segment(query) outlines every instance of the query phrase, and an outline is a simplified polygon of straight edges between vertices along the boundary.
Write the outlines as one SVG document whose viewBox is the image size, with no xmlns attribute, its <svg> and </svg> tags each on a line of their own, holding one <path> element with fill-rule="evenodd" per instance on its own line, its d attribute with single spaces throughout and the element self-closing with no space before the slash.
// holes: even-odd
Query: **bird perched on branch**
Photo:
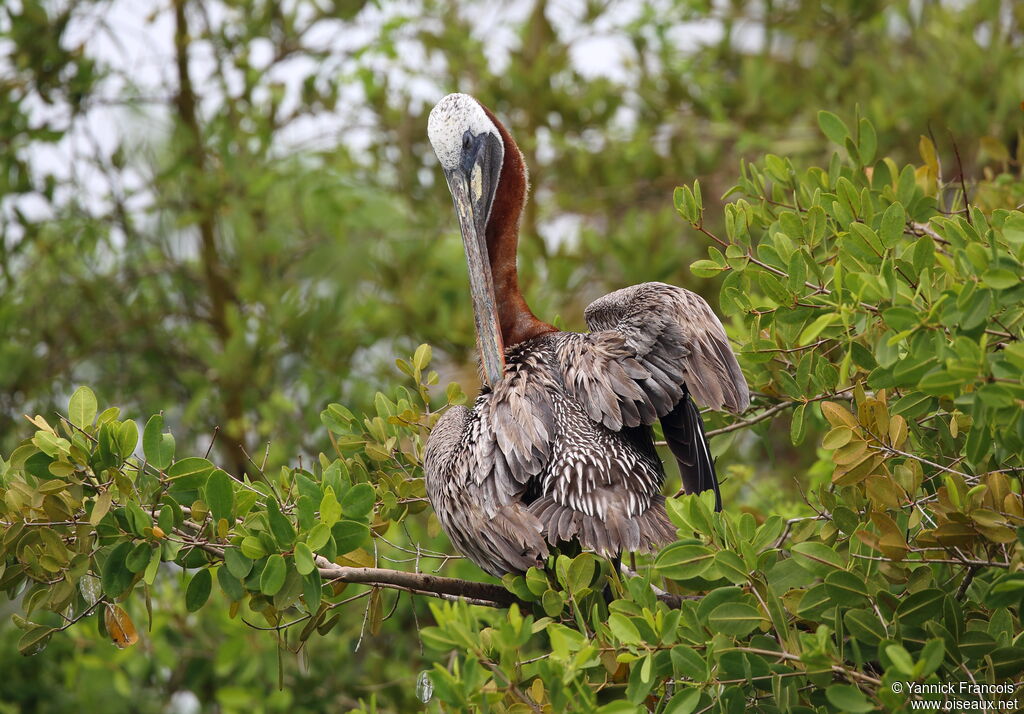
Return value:
<svg viewBox="0 0 1024 714">
<path fill-rule="evenodd" d="M 550 546 L 572 543 L 614 559 L 624 552 L 653 550 L 675 538 L 660 489 L 666 473 L 654 447 L 652 424 L 659 419 L 669 446 L 678 463 L 686 493 L 715 490 L 717 508 L 721 507 L 718 482 L 696 401 L 708 407 L 740 412 L 749 405 L 748 388 L 720 322 L 700 295 L 663 283 L 645 283 L 612 292 L 586 307 L 585 318 L 591 333 L 563 332 L 535 317 L 519 289 L 516 257 L 520 217 L 527 197 L 527 169 L 517 144 L 491 111 L 465 93 L 444 96 L 429 115 L 428 135 L 451 191 L 466 252 L 484 386 L 472 409 L 453 405 L 436 424 L 427 443 L 424 463 L 427 493 L 442 526 L 456 548 L 489 573 L 499 576 L 542 565 Z"/>
</svg>

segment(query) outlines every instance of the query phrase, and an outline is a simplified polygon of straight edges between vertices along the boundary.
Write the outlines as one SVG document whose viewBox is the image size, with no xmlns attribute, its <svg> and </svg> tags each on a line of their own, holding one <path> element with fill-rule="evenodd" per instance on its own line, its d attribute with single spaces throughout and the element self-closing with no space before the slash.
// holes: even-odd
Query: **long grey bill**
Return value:
<svg viewBox="0 0 1024 714">
<path fill-rule="evenodd" d="M 503 346 L 498 320 L 495 294 L 484 236 L 484 226 L 478 224 L 480 217 L 476 216 L 473 208 L 474 200 L 469 194 L 469 187 L 465 178 L 460 172 L 452 172 L 447 177 L 461 229 L 467 261 L 474 312 L 478 347 L 485 379 L 492 389 L 501 381 L 504 369 Z"/>
</svg>

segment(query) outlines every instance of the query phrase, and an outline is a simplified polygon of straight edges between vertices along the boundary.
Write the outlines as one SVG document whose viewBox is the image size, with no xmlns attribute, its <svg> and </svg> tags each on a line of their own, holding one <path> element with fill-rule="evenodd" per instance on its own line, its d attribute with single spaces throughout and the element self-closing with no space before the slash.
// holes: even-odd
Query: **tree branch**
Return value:
<svg viewBox="0 0 1024 714">
<path fill-rule="evenodd" d="M 226 275 L 217 240 L 215 201 L 199 183 L 207 174 L 208 170 L 198 104 L 189 64 L 190 33 L 187 10 L 188 0 L 174 0 L 175 28 L 174 32 L 175 58 L 178 86 L 174 101 L 177 117 L 185 131 L 186 146 L 183 155 L 191 165 L 194 185 L 188 191 L 188 207 L 195 212 L 200 238 L 200 252 L 205 284 L 210 300 L 209 321 L 224 350 L 233 336 L 228 317 L 228 305 L 238 302 L 236 293 Z M 223 397 L 226 447 L 230 450 L 234 473 L 244 473 L 246 460 L 242 454 L 246 433 L 236 425 L 243 423 L 244 407 L 239 385 L 244 381 L 239 375 L 218 374 L 217 381 Z"/>
<path fill-rule="evenodd" d="M 463 600 L 473 604 L 495 607 L 507 607 L 513 604 L 529 607 L 502 586 L 435 575 L 380 568 L 340 566 L 321 556 L 316 556 L 316 564 L 322 578 L 339 582 L 364 584 L 397 589 L 448 600 Z"/>
<path fill-rule="evenodd" d="M 321 577 L 329 581 L 368 585 L 392 589 L 453 601 L 462 601 L 472 604 L 503 609 L 515 603 L 528 610 L 531 606 L 521 601 L 500 585 L 465 580 L 454 578 L 382 568 L 340 566 L 317 554 L 315 561 Z M 199 540 L 191 545 L 198 547 L 223 561 L 225 547 Z M 185 521 L 181 530 L 175 529 L 181 535 L 194 540 L 202 534 L 202 527 L 191 521 Z"/>
</svg>

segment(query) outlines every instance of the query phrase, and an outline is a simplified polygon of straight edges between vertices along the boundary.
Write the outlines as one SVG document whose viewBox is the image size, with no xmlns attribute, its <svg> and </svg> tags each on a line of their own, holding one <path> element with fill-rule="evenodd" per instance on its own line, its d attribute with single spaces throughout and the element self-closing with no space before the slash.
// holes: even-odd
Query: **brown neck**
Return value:
<svg viewBox="0 0 1024 714">
<path fill-rule="evenodd" d="M 527 192 L 527 170 L 520 151 L 507 130 L 488 108 L 483 108 L 501 135 L 504 146 L 504 157 L 497 190 L 486 229 L 486 239 L 503 343 L 506 348 L 535 337 L 556 331 L 555 327 L 538 319 L 532 312 L 521 292 L 518 281 L 517 256 L 520 217 L 525 204 Z"/>
</svg>

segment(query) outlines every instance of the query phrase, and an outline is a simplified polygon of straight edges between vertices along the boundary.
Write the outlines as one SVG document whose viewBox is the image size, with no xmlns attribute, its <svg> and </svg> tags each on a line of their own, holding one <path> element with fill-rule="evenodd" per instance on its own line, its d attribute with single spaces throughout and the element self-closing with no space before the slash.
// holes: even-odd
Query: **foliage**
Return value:
<svg viewBox="0 0 1024 714">
<path fill-rule="evenodd" d="M 320 414 L 335 451 L 308 466 L 249 476 L 223 470 L 205 457 L 182 457 L 160 414 L 150 417 L 142 430 L 114 408 L 101 411 L 92 390 L 79 387 L 58 423 L 33 416 L 35 431 L 0 466 L 4 561 L 0 587 L 22 602 L 20 651 L 33 655 L 61 632 L 88 618 L 120 648 L 139 637 L 131 612 L 172 571 L 186 581 L 176 595 L 188 611 L 203 610 L 215 590 L 227 598 L 229 616 L 272 629 L 282 650 L 298 651 L 342 622 L 360 622 L 372 639 L 388 616 L 383 592 L 397 590 L 433 596 L 433 623 L 419 632 L 435 663 L 418 691 L 451 709 L 654 711 L 861 711 L 906 709 L 916 695 L 893 692 L 892 683 L 1004 682 L 1024 669 L 1024 500 L 1021 495 L 1024 381 L 1024 212 L 964 206 L 961 184 L 941 181 L 930 140 L 921 139 L 921 166 L 878 160 L 875 129 L 864 119 L 849 127 L 833 113 L 820 113 L 822 132 L 844 148 L 823 168 L 797 170 L 792 161 L 772 155 L 745 167 L 726 207 L 722 236 L 707 227 L 700 183 L 676 190 L 676 210 L 713 244 L 692 269 L 701 276 L 722 274 L 721 305 L 741 346 L 740 359 L 757 397 L 750 413 L 710 433 L 756 430 L 788 411 L 792 444 L 814 444 L 823 475 L 806 496 L 811 515 L 788 518 L 754 509 L 713 513 L 710 499 L 686 495 L 668 501 L 679 540 L 620 575 L 592 554 L 553 557 L 548 567 L 489 586 L 454 558 L 469 580 L 435 576 L 422 566 L 453 561 L 426 507 L 419 465 L 425 434 L 439 413 L 431 407 L 430 347 L 396 363 L 412 384 L 376 398 L 373 411 L 362 417 L 335 403 Z M 400 572 L 384 567 L 387 552 L 414 565 Z M 462 404 L 466 396 L 451 384 L 443 401 Z M 418 535 L 413 548 L 400 543 L 411 527 Z"/>
<path fill-rule="evenodd" d="M 0 235 L 0 329 L 9 338 L 0 351 L 0 446 L 10 450 L 21 413 L 53 413 L 82 382 L 139 414 L 161 404 L 181 443 L 198 453 L 215 424 L 221 428 L 214 450 L 232 471 L 253 470 L 247 459 L 273 441 L 269 462 L 276 468 L 298 453 L 315 454 L 323 436 L 309 403 L 335 398 L 364 410 L 391 376 L 388 357 L 429 341 L 458 368 L 470 358 L 473 323 L 464 306 L 463 268 L 446 195 L 423 129 L 432 100 L 453 88 L 473 92 L 500 114 L 525 151 L 534 190 L 523 224 L 522 271 L 526 294 L 541 316 L 578 329 L 584 304 L 612 288 L 651 279 L 705 288 L 685 270 L 700 244 L 680 240 L 668 196 L 682 177 L 701 176 L 708 195 L 720 195 L 733 180 L 736 157 L 770 152 L 815 159 L 826 151 L 813 114 L 820 105 L 848 114 L 859 101 L 886 146 L 909 147 L 929 124 L 948 154 L 950 131 L 968 163 L 1002 164 L 985 146 L 1011 143 L 1024 69 L 1019 49 L 1023 9 L 987 0 L 963 2 L 764 0 L 723 3 L 664 0 L 624 3 L 511 3 L 491 26 L 492 9 L 467 0 L 423 0 L 415 3 L 101 0 L 21 1 L 0 10 L 4 78 L 0 98 Z M 949 56 L 957 57 L 957 81 L 948 80 Z M 470 388 L 472 368 L 456 374 Z"/>
<path fill-rule="evenodd" d="M 633 578 L 606 612 L 586 594 L 603 583 L 585 556 L 557 565 L 559 590 L 535 571 L 507 583 L 516 594 L 543 606 L 536 618 L 502 618 L 453 606 L 434 607 L 440 628 L 424 638 L 440 650 L 463 650 L 459 671 L 434 665 L 439 691 L 456 709 L 503 696 L 556 711 L 605 703 L 606 711 L 760 710 L 900 711 L 916 697 L 894 693 L 892 683 L 996 683 L 1018 678 L 1024 666 L 1024 502 L 1021 491 L 1024 379 L 1024 212 L 965 210 L 959 188 L 940 183 L 931 141 L 921 139 L 922 166 L 875 160 L 875 129 L 863 119 L 852 133 L 836 115 L 820 113 L 822 131 L 846 149 L 824 169 L 796 170 L 791 161 L 770 155 L 760 165 L 748 165 L 725 210 L 725 238 L 706 230 L 700 185 L 678 189 L 675 206 L 686 220 L 716 243 L 693 270 L 702 276 L 723 273 L 721 308 L 743 325 L 741 361 L 754 389 L 764 395 L 761 412 L 737 424 L 746 426 L 790 408 L 793 445 L 813 437 L 831 463 L 831 477 L 809 495 L 813 516 L 788 519 L 756 512 L 712 514 L 709 500 L 689 496 L 669 502 L 681 539 L 659 553 L 646 577 Z M 504 671 L 511 684 L 489 694 L 481 664 Z M 529 636 L 539 631 L 547 634 L 547 649 Z M 969 686 L 954 697 L 977 699 Z M 669 592 L 658 597 L 662 577 Z"/>
<path fill-rule="evenodd" d="M 0 453 L 9 458 L 26 436 L 23 414 L 41 414 L 57 434 L 38 438 L 51 451 L 75 440 L 59 417 L 79 384 L 91 386 L 144 436 L 147 415 L 159 407 L 179 455 L 202 457 L 263 494 L 246 517 L 264 523 L 270 488 L 301 538 L 299 473 L 324 490 L 324 463 L 315 455 L 336 438 L 354 483 L 372 483 L 377 501 L 362 562 L 432 574 L 437 568 L 472 585 L 481 573 L 452 552 L 418 495 L 417 445 L 425 426 L 394 425 L 377 406 L 407 400 L 413 414 L 428 414 L 418 386 L 395 392 L 391 355 L 434 344 L 438 379 L 475 390 L 472 320 L 452 209 L 425 137 L 426 111 L 447 90 L 471 91 L 494 108 L 520 142 L 533 173 L 520 257 L 524 289 L 539 315 L 568 328 L 582 328 L 582 305 L 608 289 L 655 278 L 717 296 L 723 271 L 730 292 L 722 297 L 748 375 L 763 395 L 740 423 L 707 414 L 730 513 L 803 518 L 813 513 L 799 494 L 833 517 L 818 490 L 834 473 L 829 425 L 817 412 L 826 400 L 853 409 L 856 382 L 909 428 L 902 450 L 972 477 L 1005 466 L 1019 437 L 1000 429 L 1015 372 L 1018 341 L 993 335 L 966 348 L 976 330 L 949 323 L 964 306 L 949 298 L 904 341 L 878 352 L 879 343 L 915 327 L 885 294 L 891 282 L 867 256 L 858 272 L 884 276 L 860 297 L 884 310 L 880 317 L 850 311 L 848 271 L 814 298 L 848 308 L 805 344 L 797 344 L 812 309 L 793 304 L 753 320 L 782 296 L 761 267 L 736 253 L 748 249 L 796 300 L 807 302 L 784 266 L 758 246 L 818 218 L 773 206 L 777 161 L 758 161 L 742 187 L 750 246 L 718 198 L 734 183 L 738 158 L 780 153 L 796 167 L 829 161 L 828 137 L 817 128 L 817 108 L 829 107 L 859 133 L 858 104 L 899 169 L 919 152 L 919 133 L 930 135 L 943 209 L 949 211 L 962 172 L 969 197 L 997 236 L 1007 236 L 1003 213 L 1024 203 L 1024 143 L 1018 133 L 1024 64 L 1020 49 L 1024 4 L 1003 1 L 648 0 L 628 3 L 505 3 L 500 9 L 468 0 L 420 0 L 408 3 L 222 0 L 16 0 L 0 8 L 0 332 Z M 234 616 L 214 570 L 209 604 L 190 614 L 183 606 L 196 569 L 165 565 L 118 602 L 139 629 L 140 642 L 122 651 L 111 650 L 101 606 L 30 659 L 19 660 L 9 612 L 29 604 L 33 623 L 62 628 L 61 616 L 20 596 L 3 607 L 0 654 L 0 709 L 134 710 L 186 694 L 223 711 L 412 710 L 420 671 L 452 660 L 414 641 L 413 634 L 433 621 L 425 597 L 381 589 L 379 635 L 369 634 L 371 587 L 352 582 L 328 603 L 359 594 L 327 636 L 307 639 L 297 659 L 277 656 L 277 638 L 242 624 L 270 625 L 242 604 Z M 559 684 L 521 678 L 557 645 L 565 662 L 578 621 L 547 632 L 544 605 L 564 618 L 597 598 L 609 570 L 597 562 L 590 585 L 567 591 L 557 576 L 512 585 L 539 631 L 500 661 L 520 692 L 541 701 Z M 26 463 L 3 461 L 2 489 L 19 505 L 0 518 L 56 502 L 93 509 L 97 494 L 82 483 L 39 499 L 36 488 L 47 481 L 85 479 L 103 488 L 114 475 L 91 471 L 99 445 L 86 440 L 89 467 L 69 475 L 24 476 Z M 516 695 L 489 666 L 498 655 L 460 649 L 449 687 L 438 679 L 435 701 Z M 87 555 L 94 575 L 118 542 L 158 544 L 117 520 L 117 532 L 53 526 L 70 559 L 42 577 L 48 583 Z M 701 228 L 735 246 L 686 271 L 710 237 L 683 229 L 670 198 L 682 178 L 701 177 Z M 949 473 L 922 463 L 922 492 L 935 529 L 890 515 L 906 535 L 978 522 L 970 498 L 940 513 L 935 484 Z M 924 412 L 894 410 L 916 390 L 883 382 L 906 378 L 926 334 L 946 342 L 926 349 L 945 392 L 921 393 Z M 816 249 L 797 234 L 809 282 L 830 280 L 844 226 L 831 217 Z M 992 245 L 981 217 L 968 229 L 937 214 L 921 224 L 938 236 L 935 266 L 965 243 Z M 987 329 L 1020 336 L 1006 292 L 979 280 L 972 293 L 1001 311 Z M 879 475 L 906 479 L 907 458 L 882 451 L 878 472 L 851 488 L 892 499 Z M 386 423 L 383 441 L 364 422 L 319 421 L 320 405 L 334 400 Z M 844 449 L 877 453 L 878 424 L 857 422 Z M 36 535 L 22 552 L 5 551 L 3 579 L 45 552 Z M 470 608 L 462 633 L 491 622 L 507 636 L 504 613 Z M 959 603 L 982 603 L 992 572 L 980 568 Z M 942 295 L 933 272 L 913 304 L 935 306 Z M 400 447 L 402 469 L 365 446 Z M 596 683 L 602 670 L 589 667 L 564 686 Z M 137 500 L 113 485 L 112 514 Z M 282 615 L 279 624 L 304 615 L 302 597 Z M 436 645 L 454 637 L 443 609 Z M 716 534 L 691 545 L 733 549 Z M 306 620 L 280 636 L 294 649 Z M 853 163 L 846 178 L 860 193 L 864 182 Z M 990 283 L 1007 277 L 989 255 Z M 477 592 L 477 599 L 501 598 L 501 587 Z M 279 549 L 290 574 L 296 553 Z M 377 532 L 383 508 L 393 526 Z M 543 656 L 520 671 L 510 664 Z M 694 646 L 716 668 L 721 659 Z M 601 702 L 623 691 L 609 684 Z M 120 468 L 137 481 L 137 463 Z M 872 520 L 880 545 L 892 545 Z"/>
</svg>

